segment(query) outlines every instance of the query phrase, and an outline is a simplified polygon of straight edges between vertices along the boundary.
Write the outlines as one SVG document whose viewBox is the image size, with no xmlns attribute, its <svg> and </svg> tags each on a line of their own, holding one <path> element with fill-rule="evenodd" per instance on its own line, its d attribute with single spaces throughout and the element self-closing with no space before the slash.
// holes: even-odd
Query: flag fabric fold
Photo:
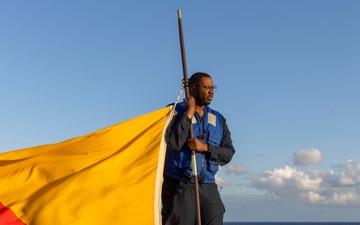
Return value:
<svg viewBox="0 0 360 225">
<path fill-rule="evenodd" d="M 100 130 L 87 135 L 74 138 L 58 143 L 38 146 L 0 154 L 0 225 L 83 225 L 102 225 L 117 224 L 121 225 L 152 224 L 161 224 L 160 211 L 161 206 L 160 199 L 163 165 L 166 148 L 163 138 L 165 129 L 172 116 L 171 108 L 167 107 Z"/>
</svg>

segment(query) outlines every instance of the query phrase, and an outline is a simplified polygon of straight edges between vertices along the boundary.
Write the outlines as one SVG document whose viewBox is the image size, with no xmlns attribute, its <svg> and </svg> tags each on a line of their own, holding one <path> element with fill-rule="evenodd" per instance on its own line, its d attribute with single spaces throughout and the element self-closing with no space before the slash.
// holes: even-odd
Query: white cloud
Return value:
<svg viewBox="0 0 360 225">
<path fill-rule="evenodd" d="M 351 159 L 342 164 L 336 166 L 334 170 L 321 171 L 309 169 L 305 172 L 286 166 L 280 169 L 275 169 L 271 171 L 266 171 L 257 175 L 253 179 L 252 186 L 260 190 L 265 190 L 269 199 L 278 200 L 289 199 L 293 199 L 301 203 L 312 205 L 339 206 L 343 207 L 350 206 L 360 206 L 360 164 L 352 161 Z"/>
<path fill-rule="evenodd" d="M 322 155 L 320 151 L 320 150 L 312 148 L 311 149 L 301 150 L 293 154 L 293 157 L 295 166 L 307 166 L 311 164 L 317 164 L 321 162 L 322 160 Z"/>
<path fill-rule="evenodd" d="M 215 175 L 215 181 L 218 186 L 218 187 L 222 187 L 231 185 L 231 182 L 229 182 L 225 180 L 221 177 L 217 175 Z"/>
<path fill-rule="evenodd" d="M 219 168 L 219 172 L 223 168 L 225 169 L 225 174 L 228 175 L 232 174 L 239 175 L 243 175 L 248 173 L 248 171 L 245 166 L 239 165 L 227 165 L 226 167 L 221 167 Z M 219 174 L 218 172 L 215 177 L 215 181 L 219 187 L 222 187 L 232 185 L 232 183 L 223 179 L 223 178 L 219 176 Z"/>
<path fill-rule="evenodd" d="M 227 175 L 232 174 L 239 175 L 243 175 L 249 172 L 248 171 L 245 166 L 239 165 L 227 165 L 226 168 L 226 173 Z"/>
</svg>

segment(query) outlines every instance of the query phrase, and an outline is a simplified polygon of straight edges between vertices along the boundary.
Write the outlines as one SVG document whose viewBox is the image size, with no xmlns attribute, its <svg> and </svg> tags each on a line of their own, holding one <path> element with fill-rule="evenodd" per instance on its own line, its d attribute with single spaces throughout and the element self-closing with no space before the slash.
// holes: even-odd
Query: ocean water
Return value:
<svg viewBox="0 0 360 225">
<path fill-rule="evenodd" d="M 360 224 L 360 221 L 359 223 L 357 222 L 224 222 L 224 225 L 355 225 Z"/>
</svg>

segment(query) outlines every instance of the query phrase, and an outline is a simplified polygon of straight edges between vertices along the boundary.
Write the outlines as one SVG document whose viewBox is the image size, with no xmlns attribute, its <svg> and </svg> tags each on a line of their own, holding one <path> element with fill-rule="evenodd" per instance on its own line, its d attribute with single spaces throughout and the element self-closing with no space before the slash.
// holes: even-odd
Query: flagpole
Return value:
<svg viewBox="0 0 360 225">
<path fill-rule="evenodd" d="M 185 48 L 183 31 L 182 24 L 182 20 L 181 11 L 180 9 L 176 12 L 178 12 L 178 19 L 179 31 L 180 43 L 182 60 L 183 74 L 184 80 L 183 78 L 183 83 L 185 90 L 185 98 L 189 97 L 190 93 L 189 94 L 188 75 L 186 61 Z M 200 207 L 199 188 L 197 171 L 196 160 L 196 154 L 195 150 L 191 150 L 192 160 L 192 170 L 194 181 L 195 196 L 197 221 L 197 225 L 201 225 L 201 214 Z M 194 138 L 193 132 L 192 125 L 190 125 L 190 138 Z"/>
</svg>

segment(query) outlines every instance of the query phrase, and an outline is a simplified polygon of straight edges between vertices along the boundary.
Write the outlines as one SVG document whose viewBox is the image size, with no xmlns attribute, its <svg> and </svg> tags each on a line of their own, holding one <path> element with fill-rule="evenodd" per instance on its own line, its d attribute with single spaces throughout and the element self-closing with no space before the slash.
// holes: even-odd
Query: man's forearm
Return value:
<svg viewBox="0 0 360 225">
<path fill-rule="evenodd" d="M 175 150 L 180 150 L 187 140 L 188 139 L 191 120 L 184 114 L 180 119 L 176 117 L 175 117 L 170 125 L 167 129 L 165 138 L 166 138 L 167 145 L 171 148 Z"/>
</svg>

